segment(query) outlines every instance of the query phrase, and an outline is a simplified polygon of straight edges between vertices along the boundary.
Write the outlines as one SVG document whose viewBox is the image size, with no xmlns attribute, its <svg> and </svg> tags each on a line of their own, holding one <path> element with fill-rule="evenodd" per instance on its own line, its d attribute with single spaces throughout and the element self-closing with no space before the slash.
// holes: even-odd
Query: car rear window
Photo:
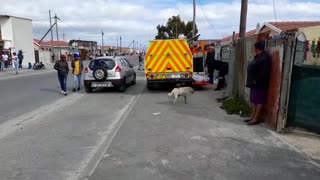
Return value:
<svg viewBox="0 0 320 180">
<path fill-rule="evenodd" d="M 95 59 L 97 60 L 92 60 L 89 65 L 89 68 L 92 70 L 98 67 L 104 67 L 108 70 L 112 70 L 116 65 L 115 61 L 112 59 Z"/>
</svg>

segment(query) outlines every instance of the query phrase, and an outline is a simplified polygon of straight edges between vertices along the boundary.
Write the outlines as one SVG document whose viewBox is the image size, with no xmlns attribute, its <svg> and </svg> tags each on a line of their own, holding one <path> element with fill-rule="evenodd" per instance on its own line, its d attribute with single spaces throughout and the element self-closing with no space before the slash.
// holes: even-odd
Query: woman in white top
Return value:
<svg viewBox="0 0 320 180">
<path fill-rule="evenodd" d="M 14 52 L 13 51 L 12 60 L 12 61 L 16 71 L 16 74 L 18 74 L 18 70 L 19 66 L 17 54 Z"/>
</svg>

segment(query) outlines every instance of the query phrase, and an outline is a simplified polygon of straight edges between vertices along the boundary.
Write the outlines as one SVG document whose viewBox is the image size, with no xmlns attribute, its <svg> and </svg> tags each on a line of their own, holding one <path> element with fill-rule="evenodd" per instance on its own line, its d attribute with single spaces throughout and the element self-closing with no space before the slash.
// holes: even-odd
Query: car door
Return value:
<svg viewBox="0 0 320 180">
<path fill-rule="evenodd" d="M 124 71 L 124 76 L 126 79 L 127 84 L 129 81 L 130 83 L 130 78 L 128 70 L 129 67 L 125 60 L 122 58 L 120 60 L 122 67 L 123 65 Z"/>
<path fill-rule="evenodd" d="M 128 65 L 128 69 L 131 79 L 133 80 L 135 72 L 132 64 L 125 58 L 124 59 Z"/>
</svg>

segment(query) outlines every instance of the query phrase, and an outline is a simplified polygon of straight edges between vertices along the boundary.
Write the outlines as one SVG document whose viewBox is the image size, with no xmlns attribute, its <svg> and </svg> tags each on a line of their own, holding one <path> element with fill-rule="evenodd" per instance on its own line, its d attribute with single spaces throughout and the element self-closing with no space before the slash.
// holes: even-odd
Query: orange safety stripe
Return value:
<svg viewBox="0 0 320 180">
<path fill-rule="evenodd" d="M 150 43 L 150 47 L 147 53 L 146 62 L 146 72 L 148 72 L 148 69 L 151 69 L 151 72 L 173 72 L 183 72 L 192 71 L 193 65 L 192 58 L 192 54 L 185 40 L 162 40 L 158 41 L 153 41 Z M 171 70 L 167 70 L 170 66 Z M 170 57 L 167 57 L 169 53 Z M 152 55 L 152 58 L 150 58 L 150 55 Z M 191 67 L 188 70 L 187 67 Z"/>
<path fill-rule="evenodd" d="M 153 56 L 152 58 L 156 58 L 156 56 L 161 55 L 162 55 L 163 51 L 164 50 L 163 45 L 165 42 L 166 41 L 160 41 L 162 42 L 157 42 L 157 46 L 154 47 L 151 52 L 152 52 Z M 156 63 L 156 60 L 150 60 L 149 58 L 149 62 L 148 60 L 146 67 L 149 68 L 147 69 L 152 68 L 153 65 L 150 65 Z M 161 50 L 162 49 L 161 53 L 157 53 Z"/>
<path fill-rule="evenodd" d="M 176 46 L 171 46 L 173 53 L 173 54 L 177 55 L 175 57 L 177 61 L 175 63 L 179 65 L 180 69 L 180 72 L 184 71 L 188 71 L 187 70 L 186 62 L 187 60 L 178 54 L 174 47 L 178 47 Z M 183 53 L 183 51 L 180 51 L 180 53 Z M 182 63 L 184 64 L 181 64 Z"/>
<path fill-rule="evenodd" d="M 180 40 L 180 42 L 185 50 L 186 50 L 188 55 L 191 57 L 192 57 L 192 54 L 188 46 L 186 45 L 184 40 Z"/>
<path fill-rule="evenodd" d="M 167 48 L 162 48 L 162 50 L 160 54 L 161 55 L 158 59 L 153 61 L 149 67 L 149 69 L 150 67 L 152 72 L 157 72 L 157 70 L 159 67 L 160 66 L 167 60 L 165 60 L 167 57 L 167 55 L 162 53 L 166 52 L 167 52 L 167 51 L 169 47 L 168 46 L 164 46 Z M 162 45 L 161 47 L 163 47 Z"/>
<path fill-rule="evenodd" d="M 182 54 L 183 52 L 182 57 L 184 57 L 185 61 L 183 61 L 184 65 L 186 65 L 186 67 L 188 67 L 192 68 L 192 66 L 190 60 L 189 61 L 185 55 L 185 53 L 189 53 L 187 52 L 183 53 L 185 52 L 181 49 L 181 46 L 177 44 L 177 41 L 173 41 L 174 44 L 177 49 L 178 49 Z M 191 59 L 190 57 L 189 59 Z"/>
<path fill-rule="evenodd" d="M 166 42 L 167 43 L 166 41 L 162 41 L 161 43 L 155 51 L 154 60 L 151 60 L 150 64 L 149 62 L 149 68 L 151 68 L 151 71 L 155 71 L 153 70 L 156 65 L 160 62 L 161 62 L 161 61 L 163 57 L 163 53 L 164 53 L 166 49 L 162 47 L 165 47 Z"/>
</svg>

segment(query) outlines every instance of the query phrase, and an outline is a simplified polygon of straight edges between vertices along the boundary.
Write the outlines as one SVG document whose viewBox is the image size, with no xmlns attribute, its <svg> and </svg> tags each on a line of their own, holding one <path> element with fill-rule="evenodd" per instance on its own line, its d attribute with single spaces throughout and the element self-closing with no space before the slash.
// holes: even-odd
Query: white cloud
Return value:
<svg viewBox="0 0 320 180">
<path fill-rule="evenodd" d="M 61 0 L 11 0 L 10 2 L 6 0 L 0 0 L 0 14 L 6 14 L 25 17 L 33 19 L 34 33 L 34 37 L 39 38 L 44 34 L 49 27 L 48 10 L 51 9 L 53 13 L 57 13 L 63 22 L 59 22 L 60 34 L 65 33 L 68 39 L 78 38 L 98 41 L 101 42 L 101 28 L 105 33 L 105 42 L 109 44 L 116 44 L 116 36 L 123 36 L 123 45 L 128 45 L 133 39 L 147 45 L 149 38 L 149 26 L 150 28 L 150 38 L 153 39 L 156 34 L 156 26 L 159 24 L 165 24 L 169 17 L 180 14 L 184 21 L 192 20 L 192 0 L 186 5 L 185 1 L 157 0 L 139 0 L 135 1 L 125 0 L 93 0 L 87 1 L 71 0 L 67 1 Z M 208 3 L 198 3 L 197 14 L 197 22 L 200 34 L 202 39 L 211 38 L 221 38 L 232 34 L 233 31 L 238 31 L 239 27 L 240 11 L 240 0 L 221 2 L 219 1 L 205 1 Z M 277 20 L 318 20 L 320 16 L 318 12 L 320 8 L 320 2 L 311 1 L 309 2 L 302 1 L 276 0 Z M 273 11 L 272 0 L 249 0 L 247 27 L 248 30 L 255 28 L 256 24 L 275 20 Z M 197 2 L 205 2 L 202 0 Z"/>
</svg>

